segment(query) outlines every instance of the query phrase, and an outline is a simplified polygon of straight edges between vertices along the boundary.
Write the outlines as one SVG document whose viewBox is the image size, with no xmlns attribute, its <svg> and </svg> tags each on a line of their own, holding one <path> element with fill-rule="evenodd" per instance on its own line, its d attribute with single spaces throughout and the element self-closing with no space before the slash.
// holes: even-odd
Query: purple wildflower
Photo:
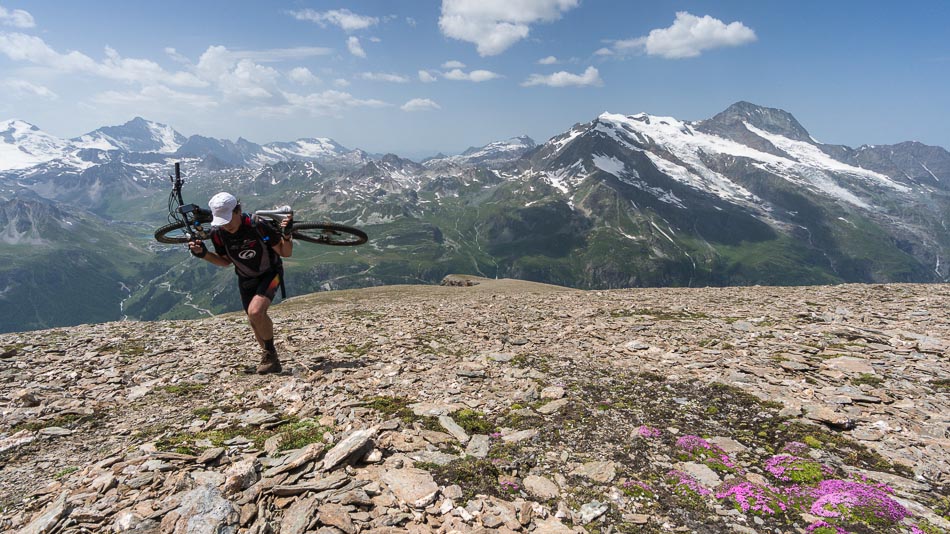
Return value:
<svg viewBox="0 0 950 534">
<path fill-rule="evenodd" d="M 840 527 L 833 525 L 822 520 L 819 520 L 809 525 L 806 529 L 806 533 L 827 534 L 848 534 L 848 531 Z"/>
<path fill-rule="evenodd" d="M 893 491 L 884 484 L 872 485 L 859 482 L 843 480 L 825 480 L 812 490 L 812 497 L 815 499 L 810 508 L 812 514 L 824 517 L 854 519 L 866 522 L 881 522 L 896 523 L 911 515 L 909 511 L 889 496 Z"/>
<path fill-rule="evenodd" d="M 646 438 L 656 438 L 661 435 L 661 431 L 658 429 L 644 425 L 641 425 L 637 430 L 639 436 Z"/>
<path fill-rule="evenodd" d="M 712 492 L 704 487 L 692 476 L 682 471 L 672 470 L 667 473 L 667 477 L 671 478 L 676 485 L 677 490 L 685 489 L 701 496 L 708 496 L 712 494 Z"/>
<path fill-rule="evenodd" d="M 809 446 L 804 443 L 800 442 L 793 441 L 785 444 L 781 451 L 792 455 L 799 456 L 803 455 L 809 450 Z"/>
<path fill-rule="evenodd" d="M 699 449 L 699 452 L 706 451 L 712 451 L 714 447 L 707 440 L 695 435 L 686 435 L 677 439 L 676 446 L 681 449 L 689 453 L 693 453 Z"/>
<path fill-rule="evenodd" d="M 776 489 L 768 486 L 761 486 L 744 480 L 737 483 L 728 484 L 718 491 L 715 496 L 719 499 L 733 498 L 737 506 L 744 512 L 750 512 L 771 515 L 786 511 L 787 506 Z"/>
</svg>

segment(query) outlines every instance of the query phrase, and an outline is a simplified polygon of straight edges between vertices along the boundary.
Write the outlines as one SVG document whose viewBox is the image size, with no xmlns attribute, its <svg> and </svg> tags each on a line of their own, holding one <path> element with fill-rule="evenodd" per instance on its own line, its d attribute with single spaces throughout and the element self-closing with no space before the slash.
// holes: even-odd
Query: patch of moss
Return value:
<svg viewBox="0 0 950 534">
<path fill-rule="evenodd" d="M 328 429 L 319 425 L 311 420 L 299 421 L 293 418 L 275 427 L 269 428 L 233 426 L 221 429 L 191 433 L 186 432 L 174 434 L 160 439 L 154 444 L 159 451 L 169 451 L 187 454 L 196 455 L 203 449 L 194 444 L 199 441 L 208 440 L 214 448 L 221 446 L 227 441 L 240 436 L 251 441 L 257 449 L 262 449 L 266 440 L 278 434 L 283 434 L 284 438 L 277 450 L 288 450 L 302 447 L 310 443 L 323 442 L 323 435 Z"/>
<path fill-rule="evenodd" d="M 480 434 L 490 434 L 496 431 L 495 425 L 490 421 L 486 417 L 483 413 L 468 409 L 462 409 L 450 415 L 454 421 L 466 431 L 469 435 Z"/>
<path fill-rule="evenodd" d="M 63 469 L 54 474 L 54 479 L 58 480 L 66 476 L 79 470 L 79 467 L 71 466 Z"/>
<path fill-rule="evenodd" d="M 82 416 L 74 414 L 67 414 L 48 420 L 33 421 L 16 425 L 11 429 L 13 433 L 23 430 L 34 432 L 45 428 L 54 427 L 73 429 L 85 422 L 93 419 L 95 416 Z"/>
<path fill-rule="evenodd" d="M 851 383 L 856 386 L 864 385 L 868 385 L 873 387 L 877 387 L 883 384 L 883 379 L 872 374 L 868 373 L 862 373 L 861 375 L 855 378 L 851 379 Z"/>
<path fill-rule="evenodd" d="M 418 418 L 408 406 L 410 404 L 409 400 L 401 397 L 381 396 L 376 396 L 364 400 L 366 406 L 388 416 L 397 417 L 405 424 L 410 424 Z"/>
<path fill-rule="evenodd" d="M 937 379 L 930 382 L 930 385 L 935 389 L 939 391 L 950 391 L 950 379 Z"/>
<path fill-rule="evenodd" d="M 495 463 L 488 459 L 480 459 L 472 457 L 455 460 L 444 466 L 435 466 L 429 470 L 432 474 L 434 480 L 442 486 L 457 484 L 462 490 L 461 502 L 463 506 L 477 495 L 481 494 L 499 497 L 503 497 L 498 478 L 500 474 Z"/>
<path fill-rule="evenodd" d="M 189 383 L 183 383 L 181 384 L 167 385 L 156 388 L 158 391 L 162 391 L 171 395 L 180 396 L 187 396 L 201 391 L 207 387 L 205 384 Z"/>
<path fill-rule="evenodd" d="M 805 444 L 812 448 L 820 449 L 823 448 L 823 443 L 818 439 L 810 435 L 808 435 L 801 439 Z"/>
</svg>

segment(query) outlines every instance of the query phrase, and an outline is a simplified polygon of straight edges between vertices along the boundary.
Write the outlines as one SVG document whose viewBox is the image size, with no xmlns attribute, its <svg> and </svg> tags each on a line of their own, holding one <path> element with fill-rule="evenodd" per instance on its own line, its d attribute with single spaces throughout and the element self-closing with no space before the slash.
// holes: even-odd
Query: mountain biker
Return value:
<svg viewBox="0 0 950 534">
<path fill-rule="evenodd" d="M 261 361 L 256 370 L 258 374 L 280 373 L 281 366 L 274 343 L 273 324 L 268 314 L 268 308 L 280 285 L 283 274 L 282 257 L 291 257 L 293 245 L 291 234 L 283 235 L 268 224 L 258 224 L 255 217 L 242 212 L 240 202 L 230 193 L 220 192 L 209 199 L 209 206 L 213 215 L 211 237 L 215 252 L 210 252 L 204 243 L 197 239 L 189 242 L 189 249 L 193 255 L 221 267 L 233 265 L 238 278 L 242 303 L 257 341 L 261 347 Z M 281 228 L 286 228 L 293 218 L 288 217 L 281 222 Z"/>
</svg>

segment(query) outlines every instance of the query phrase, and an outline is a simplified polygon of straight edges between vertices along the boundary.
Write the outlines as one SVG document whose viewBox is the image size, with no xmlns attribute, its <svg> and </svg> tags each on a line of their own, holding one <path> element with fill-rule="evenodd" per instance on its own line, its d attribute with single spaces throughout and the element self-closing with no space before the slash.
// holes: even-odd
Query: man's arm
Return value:
<svg viewBox="0 0 950 534">
<path fill-rule="evenodd" d="M 228 258 L 220 256 L 217 254 L 208 250 L 201 240 L 197 240 L 189 242 L 189 248 L 192 254 L 197 257 L 205 260 L 217 266 L 225 267 L 232 264 L 231 260 Z"/>
<path fill-rule="evenodd" d="M 293 245 L 292 235 L 288 235 L 282 237 L 277 244 L 272 247 L 277 254 L 282 257 L 289 257 L 292 255 Z"/>
<path fill-rule="evenodd" d="M 281 257 L 288 257 L 292 256 L 293 244 L 292 234 L 288 233 L 285 235 L 281 235 L 281 237 L 277 244 L 272 247 L 277 254 Z M 292 224 L 292 214 L 281 221 L 280 226 L 282 230 L 286 229 L 288 225 Z"/>
</svg>

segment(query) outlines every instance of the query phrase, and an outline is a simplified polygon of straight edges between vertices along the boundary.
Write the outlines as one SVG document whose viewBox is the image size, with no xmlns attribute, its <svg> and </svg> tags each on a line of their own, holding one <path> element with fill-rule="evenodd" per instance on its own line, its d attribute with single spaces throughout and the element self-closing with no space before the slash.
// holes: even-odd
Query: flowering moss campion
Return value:
<svg viewBox="0 0 950 534">
<path fill-rule="evenodd" d="M 702 461 L 714 470 L 732 472 L 738 471 L 737 467 L 730 457 L 719 447 L 698 436 L 692 435 L 686 435 L 679 438 L 676 443 L 676 447 L 682 452 L 678 455 L 681 460 L 689 460 Z"/>
<path fill-rule="evenodd" d="M 661 431 L 658 429 L 644 425 L 641 425 L 637 430 L 638 435 L 645 438 L 656 438 L 661 435 Z"/>
<path fill-rule="evenodd" d="M 750 512 L 761 515 L 773 515 L 787 511 L 787 506 L 779 490 L 770 486 L 763 486 L 744 480 L 740 480 L 727 482 L 715 495 L 717 499 L 733 499 L 735 506 L 743 512 Z"/>
<path fill-rule="evenodd" d="M 767 460 L 764 468 L 777 479 L 786 482 L 804 483 L 809 484 L 818 482 L 831 474 L 831 470 L 814 460 L 790 455 L 776 455 Z"/>
<path fill-rule="evenodd" d="M 846 480 L 826 480 L 821 482 L 812 491 L 813 502 L 809 510 L 812 514 L 823 517 L 862 522 L 871 525 L 893 525 L 910 516 L 910 512 L 891 497 L 893 490 L 882 483 L 874 485 Z"/>
</svg>

